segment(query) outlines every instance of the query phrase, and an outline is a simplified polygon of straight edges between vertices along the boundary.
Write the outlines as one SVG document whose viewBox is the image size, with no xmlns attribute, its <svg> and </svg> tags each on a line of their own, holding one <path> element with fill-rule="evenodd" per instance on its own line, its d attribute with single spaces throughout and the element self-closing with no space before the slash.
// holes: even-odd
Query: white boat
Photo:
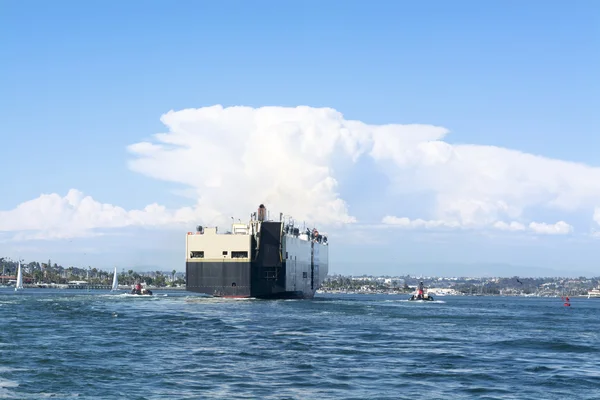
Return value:
<svg viewBox="0 0 600 400">
<path fill-rule="evenodd" d="M 598 287 L 591 289 L 593 290 L 588 291 L 588 298 L 600 298 L 600 286 Z"/>
<path fill-rule="evenodd" d="M 118 280 L 117 273 L 117 269 L 115 266 L 114 271 L 112 286 L 111 291 L 117 291 L 118 289 Z"/>
<path fill-rule="evenodd" d="M 15 287 L 15 291 L 21 290 L 23 289 L 22 274 L 21 265 L 19 261 L 18 266 L 17 279 Z"/>
</svg>

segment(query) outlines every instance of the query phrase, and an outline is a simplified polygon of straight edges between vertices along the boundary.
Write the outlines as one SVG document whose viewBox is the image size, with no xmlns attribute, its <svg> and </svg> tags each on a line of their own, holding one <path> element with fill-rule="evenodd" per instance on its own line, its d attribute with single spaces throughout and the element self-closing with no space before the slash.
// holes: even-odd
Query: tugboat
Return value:
<svg viewBox="0 0 600 400">
<path fill-rule="evenodd" d="M 140 283 L 137 283 L 133 289 L 132 290 L 130 294 L 135 295 L 152 295 L 152 291 L 148 289 L 142 287 Z"/>
<path fill-rule="evenodd" d="M 420 282 L 418 286 L 417 292 L 416 296 L 414 293 L 409 299 L 409 301 L 415 301 L 419 300 L 428 301 L 434 301 L 433 297 L 428 294 L 424 294 L 423 282 Z"/>
</svg>

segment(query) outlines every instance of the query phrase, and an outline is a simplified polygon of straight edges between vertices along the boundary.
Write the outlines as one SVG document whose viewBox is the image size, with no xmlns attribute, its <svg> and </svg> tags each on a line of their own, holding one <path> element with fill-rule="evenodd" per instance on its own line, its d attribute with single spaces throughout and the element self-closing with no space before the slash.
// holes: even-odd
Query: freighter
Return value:
<svg viewBox="0 0 600 400">
<path fill-rule="evenodd" d="M 188 232 L 186 238 L 186 287 L 188 291 L 220 297 L 263 298 L 269 299 L 286 298 L 312 298 L 328 273 L 328 245 L 327 236 L 321 234 L 316 230 L 297 227 L 291 218 L 285 218 L 280 213 L 278 221 L 269 220 L 266 207 L 261 203 L 256 212 L 252 213 L 248 224 L 233 222 L 231 232 L 218 233 L 216 227 L 207 227 L 197 226 L 195 232 Z"/>
</svg>

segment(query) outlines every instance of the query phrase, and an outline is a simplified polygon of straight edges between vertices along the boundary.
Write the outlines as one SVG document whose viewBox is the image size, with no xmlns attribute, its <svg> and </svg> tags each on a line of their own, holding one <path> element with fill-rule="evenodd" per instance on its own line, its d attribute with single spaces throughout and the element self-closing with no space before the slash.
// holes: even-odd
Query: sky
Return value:
<svg viewBox="0 0 600 400">
<path fill-rule="evenodd" d="M 265 1 L 67 1 L 43 2 L 7 0 L 0 3 L 0 143 L 2 166 L 0 170 L 0 256 L 104 268 L 185 270 L 185 234 L 199 224 L 226 227 L 232 217 L 244 220 L 263 202 L 275 217 L 281 212 L 328 233 L 330 240 L 330 272 L 348 274 L 524 275 L 600 275 L 598 256 L 600 220 L 600 3 L 593 1 L 319 1 L 287 2 Z"/>
</svg>

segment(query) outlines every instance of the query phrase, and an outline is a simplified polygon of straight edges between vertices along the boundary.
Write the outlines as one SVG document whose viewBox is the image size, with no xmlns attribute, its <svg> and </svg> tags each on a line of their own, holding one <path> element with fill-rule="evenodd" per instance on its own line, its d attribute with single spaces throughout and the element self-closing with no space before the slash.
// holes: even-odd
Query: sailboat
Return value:
<svg viewBox="0 0 600 400">
<path fill-rule="evenodd" d="M 111 292 L 112 291 L 117 291 L 118 289 L 118 280 L 117 273 L 117 269 L 115 266 L 114 271 L 113 279 Z"/>
<path fill-rule="evenodd" d="M 21 290 L 23 289 L 22 274 L 21 265 L 19 260 L 18 266 L 17 279 L 17 280 L 15 288 L 15 291 Z"/>
</svg>

